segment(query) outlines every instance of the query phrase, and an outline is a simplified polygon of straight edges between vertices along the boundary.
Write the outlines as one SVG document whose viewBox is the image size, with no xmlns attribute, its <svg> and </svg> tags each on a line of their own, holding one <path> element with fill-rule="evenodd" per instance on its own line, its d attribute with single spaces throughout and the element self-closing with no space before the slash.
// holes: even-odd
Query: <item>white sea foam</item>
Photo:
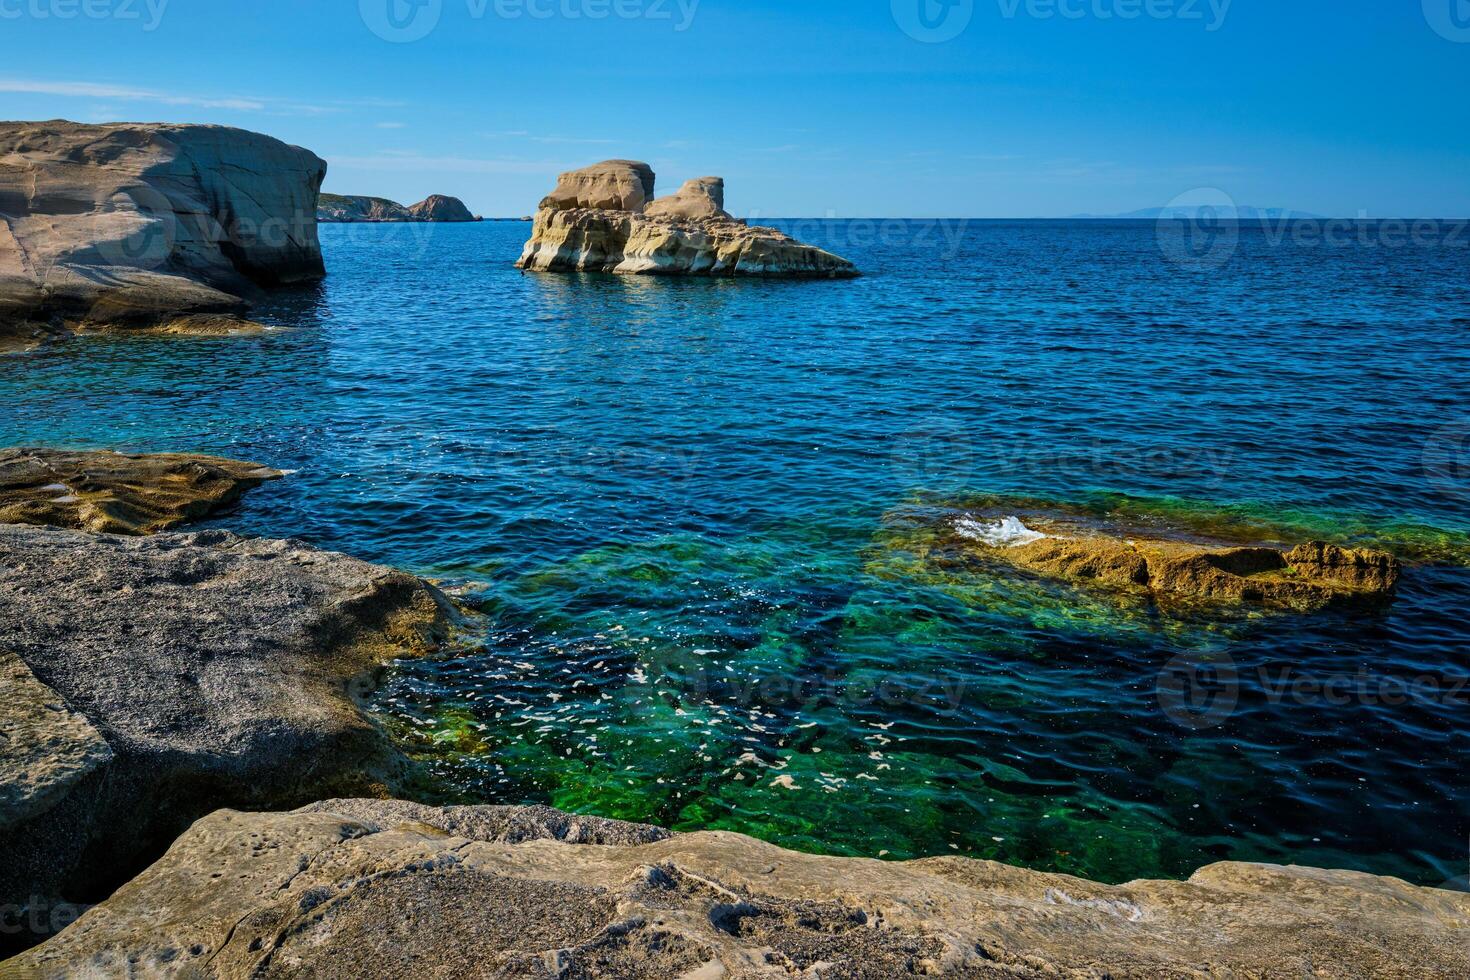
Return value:
<svg viewBox="0 0 1470 980">
<path fill-rule="evenodd" d="M 961 518 L 956 522 L 956 530 L 962 536 L 995 547 L 1017 547 L 1042 539 L 1045 535 L 1029 528 L 1020 520 L 1012 515 L 997 521 L 982 521 L 967 517 Z"/>
</svg>

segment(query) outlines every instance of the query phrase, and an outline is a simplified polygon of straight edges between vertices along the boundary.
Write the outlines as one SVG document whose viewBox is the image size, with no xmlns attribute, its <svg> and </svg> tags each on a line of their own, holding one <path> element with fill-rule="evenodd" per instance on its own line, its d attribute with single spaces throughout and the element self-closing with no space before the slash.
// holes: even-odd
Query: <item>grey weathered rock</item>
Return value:
<svg viewBox="0 0 1470 980">
<path fill-rule="evenodd" d="M 331 801 L 291 814 L 215 813 L 196 823 L 160 861 L 60 935 L 12 962 L 11 969 L 46 978 L 116 975 L 193 978 L 645 978 L 850 977 L 889 980 L 898 976 L 1130 978 L 1232 977 L 1455 978 L 1470 975 L 1470 896 L 1357 873 L 1242 864 L 1214 864 L 1185 882 L 1139 881 L 1116 887 L 959 857 L 897 863 L 801 855 L 732 833 L 666 835 L 651 828 L 559 816 L 542 808 L 459 808 L 443 811 L 402 803 Z"/>
<path fill-rule="evenodd" d="M 10 653 L 0 677 L 0 731 L 12 747 L 29 732 L 51 732 L 49 746 L 2 750 L 0 799 L 18 802 L 0 827 L 0 906 L 64 897 L 75 902 L 96 898 L 158 853 L 191 822 L 221 806 L 295 807 L 331 794 L 385 794 L 404 763 L 383 732 L 357 708 L 353 685 L 370 683 L 382 663 L 431 648 L 445 637 L 453 613 L 443 595 L 411 576 L 288 541 L 250 540 L 219 531 L 130 538 L 0 524 L 0 649 Z"/>
<path fill-rule="evenodd" d="M 146 534 L 168 529 L 235 503 L 247 490 L 283 475 L 280 471 L 257 464 L 198 454 L 125 454 L 113 452 L 21 448 L 0 450 L 0 523 L 31 524 L 124 534 Z"/>
<path fill-rule="evenodd" d="M 190 313 L 238 314 L 263 287 L 311 281 L 324 275 L 315 219 L 316 198 L 327 165 L 312 153 L 262 135 L 225 127 L 163 124 L 85 125 L 55 121 L 0 123 L 0 334 L 16 347 L 78 324 L 114 327 L 153 326 Z"/>
<path fill-rule="evenodd" d="M 538 271 L 634 274 L 815 278 L 850 278 L 859 274 L 851 262 L 824 250 L 797 241 L 775 229 L 745 225 L 724 211 L 724 179 L 710 176 L 687 182 L 677 194 L 651 202 L 656 179 L 647 164 L 630 161 L 609 161 L 562 175 L 554 192 L 543 200 L 517 267 Z"/>
</svg>

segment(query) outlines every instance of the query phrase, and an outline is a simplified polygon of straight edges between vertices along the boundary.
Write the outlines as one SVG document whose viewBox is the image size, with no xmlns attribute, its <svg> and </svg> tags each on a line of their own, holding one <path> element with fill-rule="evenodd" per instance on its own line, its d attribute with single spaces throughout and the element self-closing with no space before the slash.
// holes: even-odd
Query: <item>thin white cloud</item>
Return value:
<svg viewBox="0 0 1470 980">
<path fill-rule="evenodd" d="M 612 139 L 594 138 L 561 137 L 557 136 L 530 136 L 530 140 L 537 143 L 582 144 L 611 144 L 617 141 Z"/>
<path fill-rule="evenodd" d="M 405 103 L 395 100 L 371 99 L 328 100 L 322 104 L 278 102 L 259 97 L 236 95 L 213 97 L 182 95 L 137 87 L 80 81 L 60 81 L 0 78 L 0 93 L 45 95 L 68 98 L 106 99 L 122 102 L 143 102 L 165 105 L 248 112 L 259 112 L 277 115 L 322 115 L 355 108 L 401 108 Z"/>
<path fill-rule="evenodd" d="M 376 128 L 388 130 L 395 130 L 405 128 L 406 124 L 401 122 L 380 122 L 376 124 Z"/>
<path fill-rule="evenodd" d="M 497 174 L 543 174 L 554 171 L 561 165 L 554 162 L 493 158 L 438 157 L 409 152 L 381 151 L 369 156 L 327 156 L 329 164 L 334 168 L 413 172 Z"/>
<path fill-rule="evenodd" d="M 257 99 L 239 97 L 207 98 L 174 95 L 137 88 L 84 82 L 54 82 L 6 79 L 0 79 L 0 92 L 24 94 L 34 94 L 66 97 L 111 99 L 125 101 L 153 102 L 163 104 L 243 111 L 264 111 L 267 107 L 266 103 Z"/>
<path fill-rule="evenodd" d="M 537 143 L 548 144 L 567 144 L 604 145 L 616 143 L 617 139 L 572 137 L 553 135 L 541 135 L 522 130 L 507 131 L 491 132 L 485 135 L 491 138 L 501 138 L 522 139 Z"/>
</svg>

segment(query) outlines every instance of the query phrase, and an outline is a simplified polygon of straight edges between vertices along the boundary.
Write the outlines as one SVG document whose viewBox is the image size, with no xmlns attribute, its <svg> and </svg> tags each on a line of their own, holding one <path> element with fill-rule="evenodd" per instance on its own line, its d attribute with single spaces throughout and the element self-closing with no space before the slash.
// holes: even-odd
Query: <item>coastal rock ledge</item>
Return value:
<svg viewBox="0 0 1470 980">
<path fill-rule="evenodd" d="M 166 530 L 233 505 L 243 494 L 266 481 L 282 478 L 283 472 L 259 464 L 200 454 L 126 454 L 114 452 L 21 448 L 0 450 L 0 524 L 19 524 L 71 528 L 102 533 L 141 535 Z"/>
<path fill-rule="evenodd" d="M 823 249 L 800 242 L 775 229 L 748 225 L 724 211 L 724 180 L 713 176 L 689 181 L 674 196 L 654 199 L 655 174 L 646 162 L 612 160 L 560 175 L 556 189 L 541 202 L 531 235 L 516 266 L 526 270 L 631 274 L 848 279 L 860 275 L 851 262 Z"/>
<path fill-rule="evenodd" d="M 804 855 L 730 833 L 671 834 L 650 827 L 565 815 L 544 807 L 461 807 L 441 809 L 394 801 L 331 800 L 291 813 L 216 812 L 195 824 L 160 861 L 56 937 L 12 961 L 9 975 L 42 978 L 113 976 L 200 978 L 576 978 L 580 980 L 953 977 L 976 978 L 1455 978 L 1470 975 L 1470 896 L 1360 873 L 1232 863 L 1204 867 L 1188 881 L 1138 881 L 1115 887 L 955 856 L 901 863 Z"/>
</svg>

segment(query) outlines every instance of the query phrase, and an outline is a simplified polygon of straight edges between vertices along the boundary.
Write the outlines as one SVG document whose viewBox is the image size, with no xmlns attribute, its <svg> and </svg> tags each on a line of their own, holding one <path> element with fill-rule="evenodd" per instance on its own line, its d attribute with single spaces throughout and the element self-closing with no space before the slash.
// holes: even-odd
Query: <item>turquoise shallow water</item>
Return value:
<svg viewBox="0 0 1470 980">
<path fill-rule="evenodd" d="M 285 328 L 260 339 L 95 339 L 0 361 L 0 443 L 214 451 L 298 471 L 215 522 L 245 532 L 293 537 L 463 583 L 486 619 L 478 647 L 452 660 L 401 665 L 373 705 L 425 767 L 424 796 L 467 801 L 537 801 L 677 827 L 738 829 L 798 848 L 895 857 L 963 853 L 1108 879 L 1184 875 L 1215 859 L 1267 860 L 1359 868 L 1434 884 L 1466 873 L 1470 802 L 1464 765 L 1470 694 L 1455 687 L 1470 671 L 1466 435 L 1470 254 L 1455 245 L 1307 244 L 1247 228 L 1222 269 L 1170 263 L 1150 224 L 972 222 L 939 226 L 830 223 L 795 229 L 853 258 L 870 275 L 852 283 L 761 283 L 522 275 L 510 266 L 528 225 L 324 227 L 330 278 L 322 287 L 276 298 L 262 316 Z M 982 494 L 1020 494 L 1142 514 L 1165 525 L 1232 526 L 1390 547 L 1412 562 L 1397 603 L 1382 613 L 1294 616 L 1176 614 L 926 560 L 924 537 Z M 1160 669 L 1198 654 L 1235 665 L 1237 705 L 1201 728 L 1158 696 Z"/>
</svg>

